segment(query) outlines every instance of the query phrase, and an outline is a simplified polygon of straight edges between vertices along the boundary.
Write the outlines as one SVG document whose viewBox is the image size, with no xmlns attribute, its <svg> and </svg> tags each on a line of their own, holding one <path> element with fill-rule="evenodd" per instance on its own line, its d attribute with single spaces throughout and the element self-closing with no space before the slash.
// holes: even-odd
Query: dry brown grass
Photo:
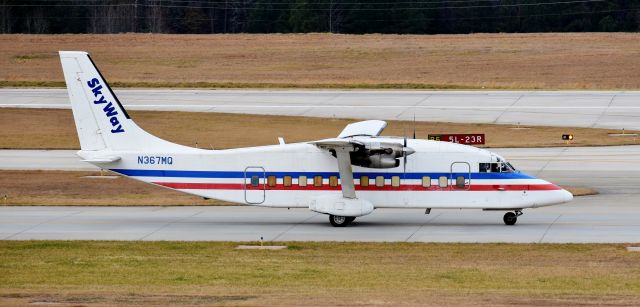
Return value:
<svg viewBox="0 0 640 307">
<path fill-rule="evenodd" d="M 93 242 L 71 241 L 0 241 L 0 248 L 0 305 L 26 305 L 36 302 L 77 306 L 114 305 L 187 305 L 316 306 L 320 305 L 339 306 L 378 305 L 392 306 L 455 305 L 497 306 L 530 305 L 576 306 L 593 305 L 633 306 L 640 300 L 640 253 L 626 252 L 623 245 L 606 244 L 459 244 L 290 242 L 289 249 L 275 251 L 235 249 L 236 244 L 229 242 Z"/>
<path fill-rule="evenodd" d="M 105 172 L 103 178 L 88 178 L 84 176 L 101 176 L 99 172 L 34 171 L 20 171 L 0 170 L 0 203 L 11 205 L 97 205 L 102 206 L 145 205 L 170 206 L 181 205 L 227 205 L 228 203 L 216 200 L 209 200 L 153 185 L 122 177 L 111 177 L 111 172 Z M 6 201 L 3 196 L 7 195 Z"/>
<path fill-rule="evenodd" d="M 0 35 L 0 82 L 19 85 L 21 81 L 48 81 L 64 81 L 56 51 L 61 50 L 84 50 L 90 53 L 107 78 L 114 84 L 151 86 L 155 85 L 210 86 L 320 86 L 368 87 L 372 85 L 384 87 L 427 87 L 454 88 L 458 87 L 574 89 L 640 89 L 640 33 L 550 33 L 542 34 L 405 35 L 274 34 L 270 35 L 167 35 L 145 34 L 91 35 Z"/>
<path fill-rule="evenodd" d="M 162 138 L 184 145 L 218 149 L 276 144 L 278 136 L 283 136 L 288 143 L 335 137 L 347 124 L 355 120 L 317 118 L 286 116 L 272 116 L 216 113 L 164 112 L 152 111 L 131 111 L 131 116 L 142 128 Z M 576 137 L 571 146 L 639 144 L 638 137 L 609 137 L 608 133 L 617 131 L 602 129 L 546 127 L 530 127 L 530 129 L 509 129 L 511 126 L 488 124 L 468 124 L 416 122 L 417 138 L 426 138 L 429 133 L 486 133 L 487 147 L 520 147 L 567 146 L 561 139 L 562 133 L 572 133 Z M 49 109 L 9 109 L 0 110 L 0 148 L 27 148 L 74 149 L 79 147 L 71 110 Z M 390 121 L 383 134 L 400 136 L 404 134 L 411 134 L 413 122 Z M 34 123 L 38 123 L 38 129 L 34 129 Z"/>
<path fill-rule="evenodd" d="M 568 191 L 573 194 L 574 197 L 583 196 L 587 196 L 594 195 L 598 194 L 597 190 L 596 190 L 592 188 L 580 186 L 576 187 L 577 186 L 561 186 Z"/>
</svg>

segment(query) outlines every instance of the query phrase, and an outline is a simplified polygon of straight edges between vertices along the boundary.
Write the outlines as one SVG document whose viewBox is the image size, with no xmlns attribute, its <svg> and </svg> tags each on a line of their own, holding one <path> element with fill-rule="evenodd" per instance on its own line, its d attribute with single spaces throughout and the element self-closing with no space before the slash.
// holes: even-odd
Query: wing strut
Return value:
<svg viewBox="0 0 640 307">
<path fill-rule="evenodd" d="M 352 148 L 340 147 L 335 148 L 337 158 L 339 171 L 341 182 L 343 197 L 346 198 L 355 199 L 356 197 L 352 169 L 350 157 L 350 152 Z"/>
</svg>

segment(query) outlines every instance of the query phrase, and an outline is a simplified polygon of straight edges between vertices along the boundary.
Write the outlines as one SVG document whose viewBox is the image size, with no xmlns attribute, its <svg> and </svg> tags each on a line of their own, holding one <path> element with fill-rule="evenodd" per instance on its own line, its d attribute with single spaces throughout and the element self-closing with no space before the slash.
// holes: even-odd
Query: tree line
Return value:
<svg viewBox="0 0 640 307">
<path fill-rule="evenodd" d="M 358 34 L 371 33 L 432 34 L 515 32 L 581 32 L 614 31 L 635 32 L 640 30 L 640 0 L 623 1 L 585 0 L 423 0 L 316 0 L 310 1 L 292 0 L 22 0 L 0 0 L 0 33 L 111 33 L 134 32 L 171 33 L 293 33 L 324 32 Z"/>
</svg>

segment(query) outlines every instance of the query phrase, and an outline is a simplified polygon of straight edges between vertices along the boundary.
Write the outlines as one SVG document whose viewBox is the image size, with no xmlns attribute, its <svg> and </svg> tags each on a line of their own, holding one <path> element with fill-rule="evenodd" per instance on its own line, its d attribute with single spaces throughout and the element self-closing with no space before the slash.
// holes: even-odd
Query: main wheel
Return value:
<svg viewBox="0 0 640 307">
<path fill-rule="evenodd" d="M 337 227 L 344 227 L 349 224 L 352 220 L 350 220 L 351 217 L 340 216 L 334 215 L 330 215 L 329 218 L 329 220 L 332 226 Z"/>
<path fill-rule="evenodd" d="M 511 212 L 506 212 L 503 218 L 504 223 L 507 225 L 514 225 L 517 221 L 517 216 L 515 213 Z"/>
</svg>

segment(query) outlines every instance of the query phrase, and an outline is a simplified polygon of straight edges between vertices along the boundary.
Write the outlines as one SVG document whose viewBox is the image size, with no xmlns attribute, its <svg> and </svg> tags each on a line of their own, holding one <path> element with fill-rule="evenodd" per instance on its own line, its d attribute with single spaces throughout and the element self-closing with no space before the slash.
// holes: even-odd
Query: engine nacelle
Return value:
<svg viewBox="0 0 640 307">
<path fill-rule="evenodd" d="M 392 168 L 400 166 L 400 160 L 393 155 L 385 154 L 373 154 L 375 155 L 368 156 L 356 155 L 352 155 L 351 160 L 352 164 L 363 167 L 372 168 Z"/>
</svg>

